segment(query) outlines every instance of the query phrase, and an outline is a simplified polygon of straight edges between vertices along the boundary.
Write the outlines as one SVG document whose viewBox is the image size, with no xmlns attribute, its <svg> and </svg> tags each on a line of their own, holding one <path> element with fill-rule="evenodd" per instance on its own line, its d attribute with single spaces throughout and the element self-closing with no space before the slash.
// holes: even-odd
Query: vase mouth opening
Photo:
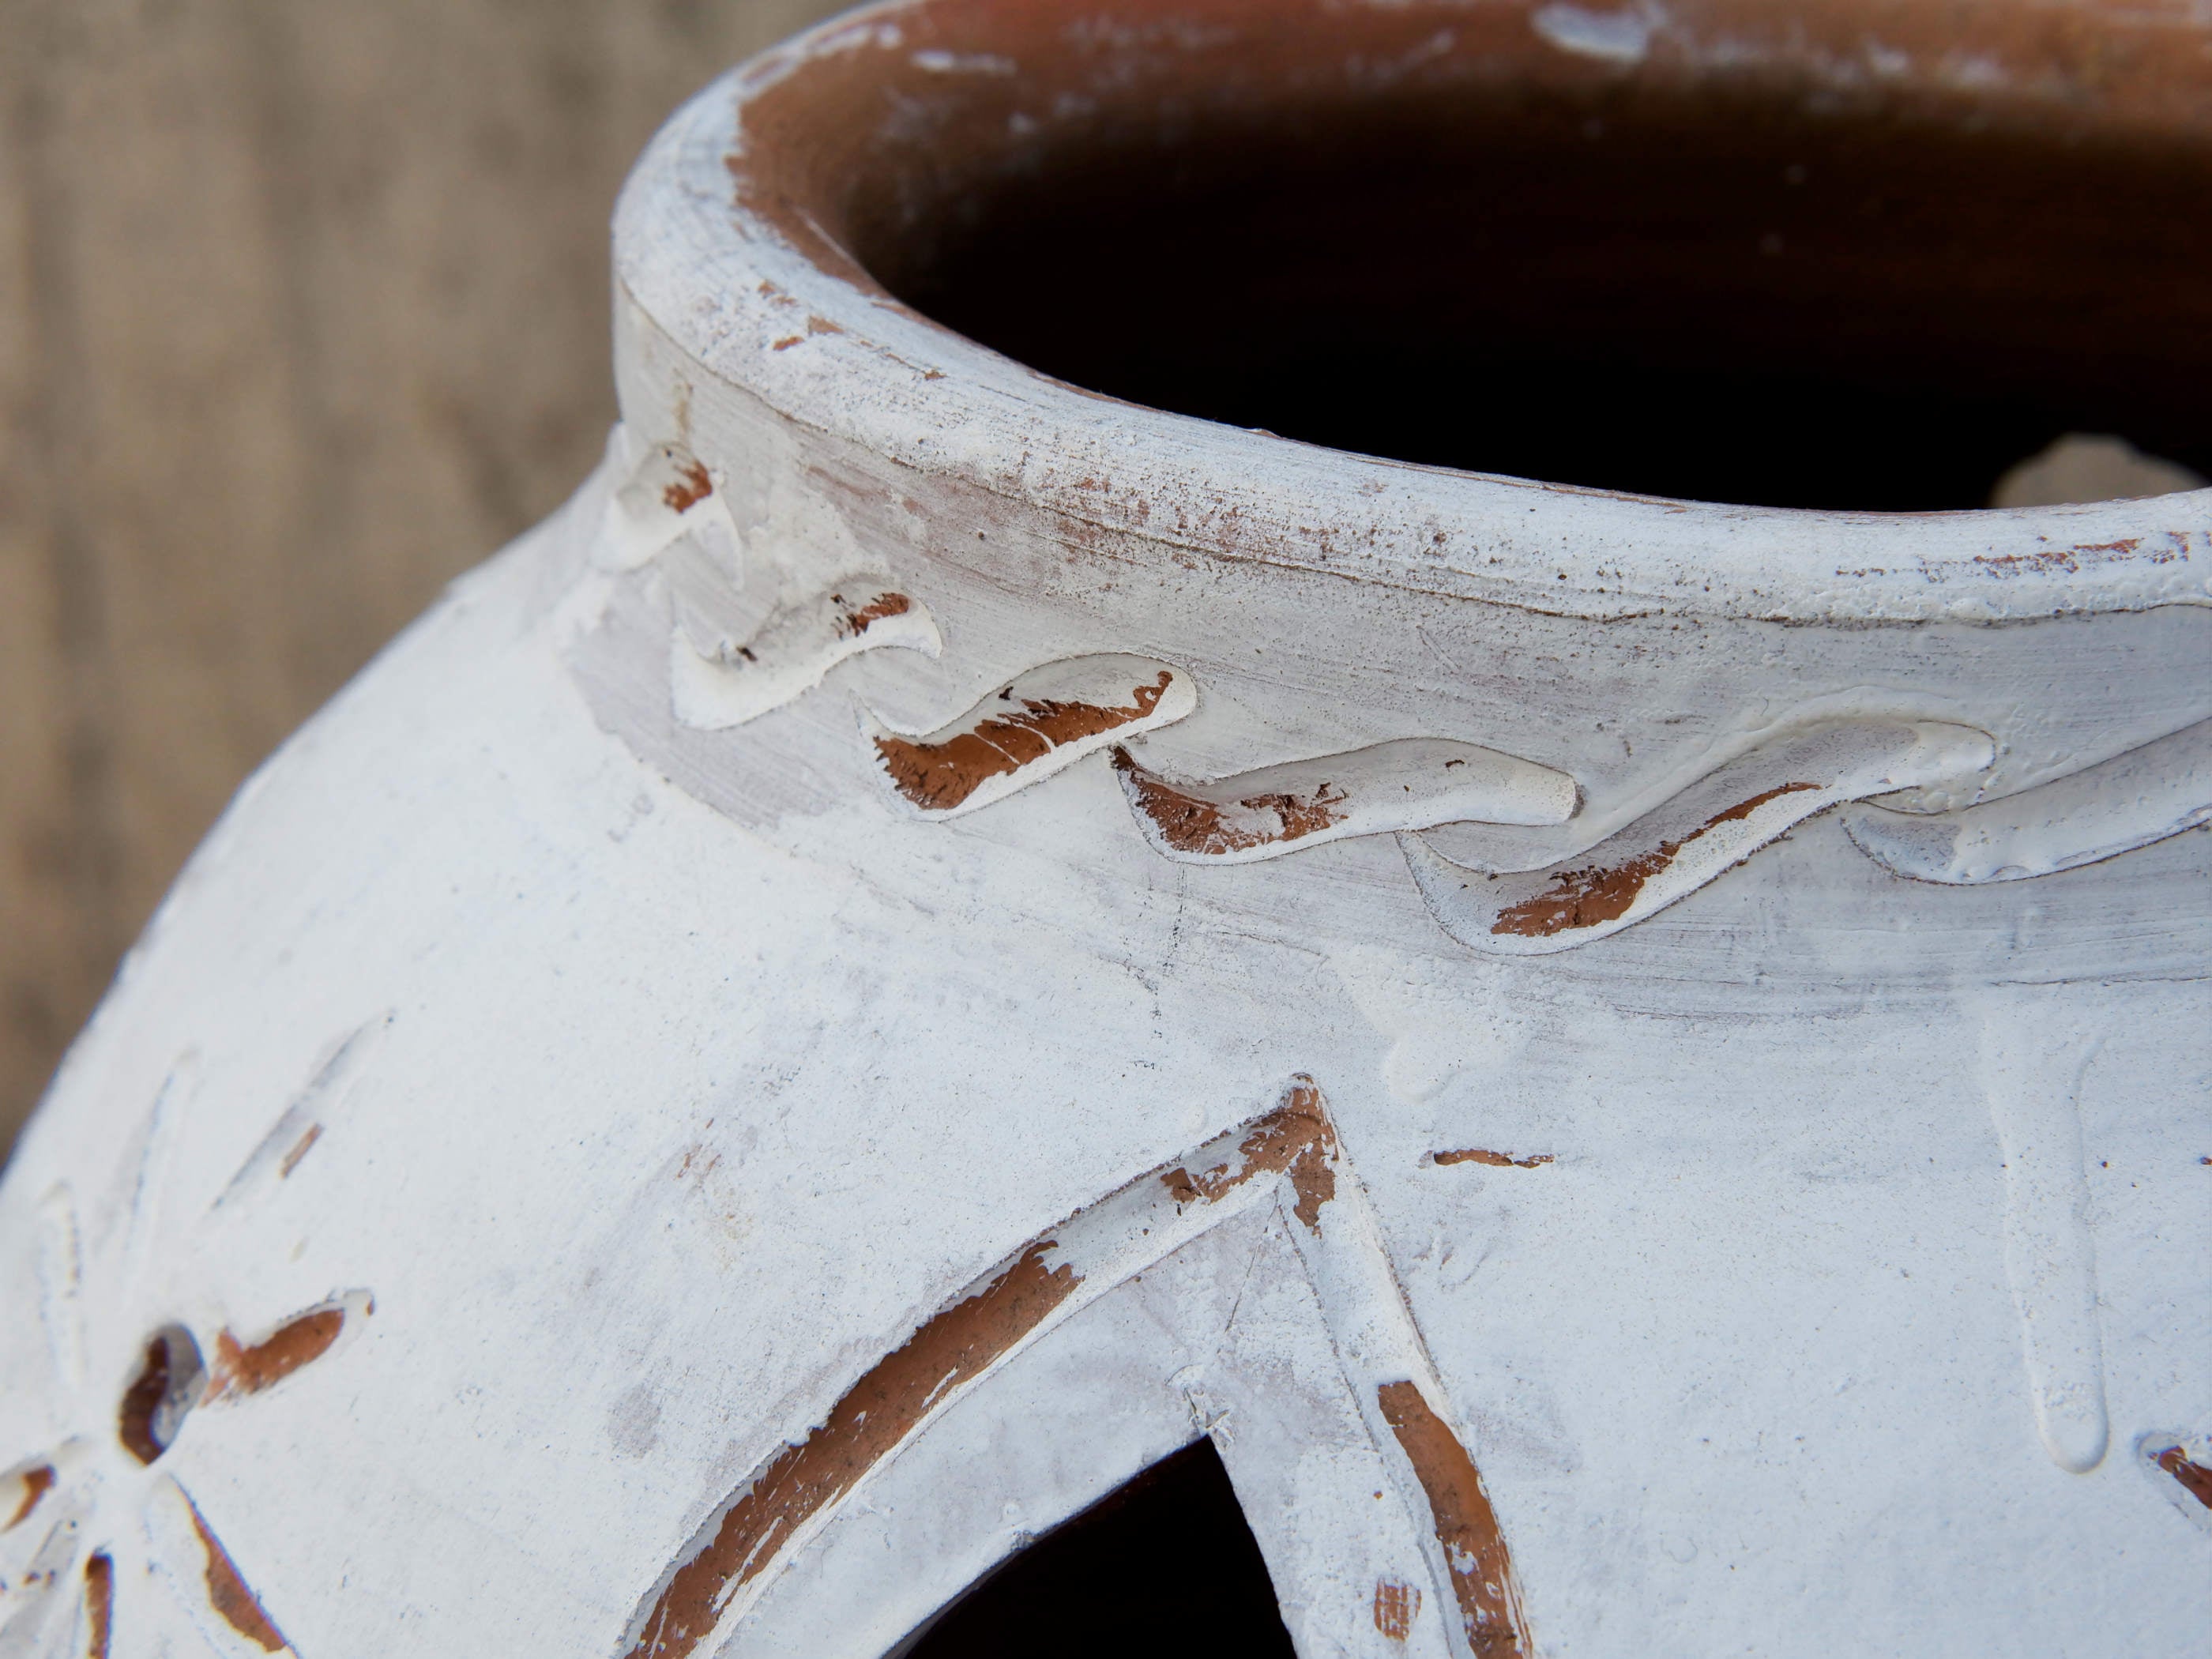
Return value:
<svg viewBox="0 0 2212 1659">
<path fill-rule="evenodd" d="M 834 271 L 1045 376 L 1133 404 L 1387 459 L 1678 499 L 1835 510 L 1922 511 L 1984 507 L 2008 471 L 2068 434 L 2112 434 L 2171 466 L 2111 495 L 2160 494 L 2212 469 L 2212 61 L 2083 8 L 2055 31 L 2013 6 L 1966 6 L 1932 23 L 1887 4 L 1631 6 L 1118 0 L 1074 15 L 1012 0 L 929 0 L 871 11 L 816 33 L 744 90 L 734 173 L 741 204 Z"/>
</svg>

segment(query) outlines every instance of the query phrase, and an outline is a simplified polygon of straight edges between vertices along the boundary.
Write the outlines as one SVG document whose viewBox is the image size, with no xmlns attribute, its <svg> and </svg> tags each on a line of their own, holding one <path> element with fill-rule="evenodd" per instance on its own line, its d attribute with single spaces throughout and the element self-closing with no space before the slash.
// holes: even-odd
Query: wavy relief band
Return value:
<svg viewBox="0 0 2212 1659">
<path fill-rule="evenodd" d="M 1140 830 L 1155 850 L 1173 860 L 1201 863 L 1249 863 L 1335 840 L 1468 820 L 1537 826 L 1562 823 L 1573 816 L 1579 797 L 1574 780 L 1562 772 L 1474 744 L 1443 739 L 1413 738 L 1384 742 L 1363 750 L 1277 765 L 1209 781 L 1173 780 L 1139 765 L 1123 748 L 1114 750 L 1114 763 Z"/>
<path fill-rule="evenodd" d="M 1529 1652 L 1517 1587 L 1503 1534 L 1471 1458 L 1438 1407 L 1444 1396 L 1412 1324 L 1371 1213 L 1344 1159 L 1319 1089 L 1301 1075 L 1273 1110 L 1114 1191 L 1023 1246 L 932 1316 L 846 1389 L 816 1426 L 774 1450 L 714 1512 L 641 1602 L 625 1635 L 627 1659 L 687 1659 L 741 1620 L 775 1570 L 818 1530 L 856 1484 L 1001 1363 L 1077 1311 L 1222 1222 L 1270 1202 L 1283 1209 L 1376 1443 L 1400 1446 L 1404 1502 L 1431 1516 L 1436 1571 L 1460 1605 L 1468 1647 L 1482 1659 L 1522 1659 Z"/>
<path fill-rule="evenodd" d="M 879 764 L 896 791 L 911 805 L 933 817 L 949 817 L 990 805 L 1129 736 L 1159 728 L 1187 716 L 1197 708 L 1197 690 L 1189 677 L 1165 663 L 1130 655 L 1098 655 L 1062 660 L 1023 672 L 950 725 L 921 734 L 901 735 L 869 716 L 865 725 Z"/>
<path fill-rule="evenodd" d="M 889 647 L 912 649 L 934 658 L 942 647 L 936 623 L 923 605 L 875 578 L 854 577 L 813 599 L 778 609 L 750 640 L 714 657 L 702 656 L 680 627 L 671 643 L 671 689 L 673 711 L 680 723 L 697 729 L 718 730 L 746 723 L 789 702 L 819 684 L 832 667 L 864 651 Z"/>
<path fill-rule="evenodd" d="M 1492 955 L 1532 955 L 1558 951 L 1620 932 L 1694 891 L 1808 818 L 1844 802 L 1968 776 L 1992 763 L 1995 744 L 1984 732 L 1952 724 L 1893 720 L 1832 724 L 1773 740 L 1716 770 L 1653 812 L 1591 848 L 1583 860 L 1528 873 L 1489 876 L 1445 860 L 1413 833 L 1399 838 L 1425 903 L 1446 933 L 1462 944 Z"/>
<path fill-rule="evenodd" d="M 1945 884 L 1972 884 L 2040 877 L 2095 862 L 2156 842 L 2212 821 L 2212 721 L 2206 720 L 2073 775 L 2002 799 L 1944 814 L 1918 817 L 1867 805 L 1844 817 L 1845 831 L 1862 851 L 1896 875 Z"/>
<path fill-rule="evenodd" d="M 650 448 L 607 501 L 604 530 L 595 543 L 601 565 L 616 569 L 634 569 L 648 562 L 678 538 L 691 533 L 733 558 L 741 543 L 736 524 L 707 466 L 686 448 L 672 443 Z M 615 444 L 621 447 L 629 441 L 617 435 Z"/>
</svg>

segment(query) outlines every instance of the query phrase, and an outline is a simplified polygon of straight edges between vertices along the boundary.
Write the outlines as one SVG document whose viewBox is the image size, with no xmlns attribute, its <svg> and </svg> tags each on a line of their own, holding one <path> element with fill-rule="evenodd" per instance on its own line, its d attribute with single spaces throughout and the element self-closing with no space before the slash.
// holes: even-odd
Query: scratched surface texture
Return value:
<svg viewBox="0 0 2212 1659">
<path fill-rule="evenodd" d="M 180 863 L 250 769 L 457 574 L 545 514 L 595 459 L 615 407 L 606 362 L 607 216 L 623 170 L 669 109 L 715 72 L 836 7 L 826 0 L 397 0 L 361 8 L 228 0 L 12 0 L 0 69 L 0 1152 Z"/>
</svg>

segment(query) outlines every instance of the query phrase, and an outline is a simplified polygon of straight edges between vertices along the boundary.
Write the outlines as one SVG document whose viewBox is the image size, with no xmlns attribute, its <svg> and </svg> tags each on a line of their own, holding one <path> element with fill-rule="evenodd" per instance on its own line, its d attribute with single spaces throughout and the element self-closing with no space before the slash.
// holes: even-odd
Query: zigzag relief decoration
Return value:
<svg viewBox="0 0 2212 1659">
<path fill-rule="evenodd" d="M 1189 677 L 1168 664 L 1139 657 L 1097 654 L 1052 663 L 1021 674 L 949 725 L 919 734 L 900 734 L 868 715 L 864 725 L 879 765 L 902 798 L 927 815 L 945 818 L 990 805 L 1129 736 L 1159 728 L 1188 716 L 1197 706 L 1197 689 Z"/>
<path fill-rule="evenodd" d="M 762 618 L 750 617 L 739 601 L 747 574 L 744 542 L 713 471 L 685 447 L 668 442 L 649 449 L 609 500 L 594 552 L 601 567 L 623 572 L 653 566 L 666 587 L 674 626 L 669 651 L 672 712 L 682 725 L 702 730 L 723 730 L 759 718 L 815 688 L 836 665 L 864 651 L 887 647 L 913 649 L 935 658 L 942 648 L 939 633 L 927 610 L 881 573 L 853 572 L 806 597 L 785 599 Z"/>
<path fill-rule="evenodd" d="M 913 648 L 933 659 L 942 648 L 938 628 L 927 609 L 878 578 L 855 574 L 842 580 L 832 592 L 777 609 L 746 642 L 719 646 L 709 654 L 700 652 L 695 638 L 680 625 L 671 647 L 672 707 L 681 723 L 698 729 L 714 730 L 743 724 L 788 703 L 815 686 L 838 664 L 864 651 L 885 647 Z"/>
<path fill-rule="evenodd" d="M 1467 821 L 1524 825 L 1557 825 L 1569 821 L 1579 805 L 1577 784 L 1564 773 L 1472 744 L 1416 738 L 1387 742 L 1359 750 L 1275 766 L 1206 782 L 1176 781 L 1139 765 L 1124 747 L 1113 750 L 1113 762 L 1142 834 L 1158 853 L 1178 862 L 1254 862 L 1333 840 Z"/>
<path fill-rule="evenodd" d="M 1693 892 L 1808 819 L 1846 803 L 1972 775 L 1992 764 L 1996 745 L 1987 733 L 1954 724 L 1892 719 L 1831 721 L 1780 736 L 1703 775 L 1653 811 L 1574 857 L 1532 871 L 1464 866 L 1440 855 L 1419 833 L 1451 823 L 1556 828 L 1576 818 L 1581 793 L 1571 775 L 1532 761 L 1451 738 L 1407 738 L 1209 780 L 1188 780 L 1146 766 L 1126 744 L 1194 713 L 1199 688 L 1185 670 L 1152 658 L 1103 653 L 1028 669 L 944 726 L 902 732 L 863 710 L 862 728 L 878 768 L 896 794 L 924 817 L 951 818 L 991 805 L 1107 750 L 1140 834 L 1160 856 L 1185 864 L 1249 864 L 1352 837 L 1395 833 L 1428 909 L 1451 938 L 1487 955 L 1544 955 L 1613 935 Z M 680 444 L 650 449 L 610 500 L 597 557 L 615 570 L 655 565 L 669 591 L 671 707 L 681 725 L 708 731 L 742 725 L 793 702 L 859 652 L 891 647 L 939 656 L 942 636 L 928 610 L 887 575 L 854 573 L 811 597 L 782 603 L 755 625 L 735 600 L 744 574 L 742 539 L 711 471 Z M 2043 876 L 2118 855 L 2212 821 L 2212 720 L 2037 788 L 1952 812 L 1923 815 L 1863 805 L 1844 820 L 1852 842 L 1893 875 L 1961 885 Z"/>
<path fill-rule="evenodd" d="M 1887 720 L 1830 724 L 1770 743 L 1711 772 L 1656 810 L 1598 844 L 1581 859 L 1529 872 L 1491 875 L 1448 860 L 1413 834 L 1401 836 L 1401 844 L 1430 912 L 1454 939 L 1489 955 L 1547 954 L 1619 932 L 1696 890 L 1802 822 L 1843 802 L 1967 776 L 1988 768 L 1995 757 L 1995 744 L 1985 733 L 1957 725 Z"/>
<path fill-rule="evenodd" d="M 695 536 L 715 555 L 725 556 L 733 574 L 740 541 L 737 527 L 709 469 L 685 447 L 671 443 L 648 449 L 625 481 L 609 498 L 597 547 L 601 564 L 615 569 L 635 569 L 650 561 L 679 537 Z"/>
<path fill-rule="evenodd" d="M 2069 776 L 2000 799 L 1946 813 L 1916 817 L 1867 805 L 1844 817 L 1844 830 L 1859 849 L 1893 873 L 1930 883 L 1967 884 L 2034 878 L 2084 866 L 2154 843 L 2212 821 L 2212 721 L 2204 721 Z"/>
<path fill-rule="evenodd" d="M 1453 1648 L 1473 1659 L 1527 1659 L 1533 1650 L 1506 1540 L 1410 1314 L 1364 1196 L 1343 1155 L 1320 1090 L 1301 1074 L 1270 1112 L 1106 1195 L 1025 1244 L 930 1317 L 849 1386 L 819 1422 L 772 1452 L 727 1498 L 643 1599 L 627 1633 L 626 1659 L 687 1659 L 744 1617 L 776 1570 L 821 1530 L 855 1485 L 1002 1363 L 1079 1310 L 1222 1222 L 1267 1204 L 1282 1210 L 1368 1430 L 1424 1540 L 1434 1587 L 1459 1613 Z"/>
</svg>

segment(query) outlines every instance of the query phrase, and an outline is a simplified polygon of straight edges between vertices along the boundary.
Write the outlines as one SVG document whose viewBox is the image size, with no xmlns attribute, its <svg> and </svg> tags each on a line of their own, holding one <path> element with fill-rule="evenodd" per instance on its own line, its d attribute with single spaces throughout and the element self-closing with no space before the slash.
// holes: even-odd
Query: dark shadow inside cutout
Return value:
<svg viewBox="0 0 2212 1659">
<path fill-rule="evenodd" d="M 1294 1650 L 1280 1619 L 1268 1572 L 1211 1441 L 1201 1440 L 1144 1471 L 1099 1503 L 1052 1530 L 996 1568 L 894 1650 L 894 1659 L 1117 1659 L 1149 1653 L 1202 1652 L 1212 1659 L 1292 1659 Z"/>
</svg>

